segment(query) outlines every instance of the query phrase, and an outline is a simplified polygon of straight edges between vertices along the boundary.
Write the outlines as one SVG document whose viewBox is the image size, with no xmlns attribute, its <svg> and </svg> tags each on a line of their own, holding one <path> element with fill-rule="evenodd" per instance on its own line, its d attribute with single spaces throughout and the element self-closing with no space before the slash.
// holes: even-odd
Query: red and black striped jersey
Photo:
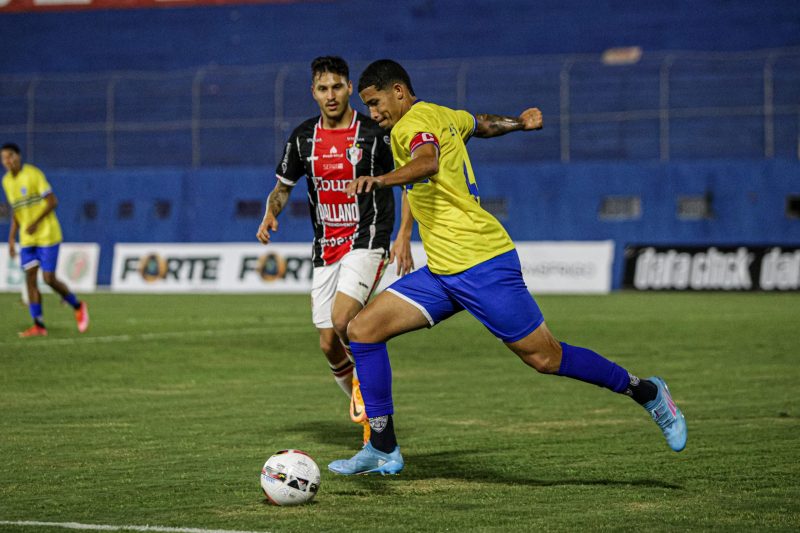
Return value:
<svg viewBox="0 0 800 533">
<path fill-rule="evenodd" d="M 276 178 L 288 186 L 294 186 L 304 174 L 307 179 L 310 214 L 314 230 L 313 261 L 315 266 L 329 265 L 336 262 L 352 249 L 360 248 L 388 250 L 395 217 L 394 198 L 392 188 L 381 189 L 349 198 L 345 192 L 346 185 L 357 177 L 365 175 L 380 176 L 394 169 L 389 135 L 368 117 L 360 113 L 354 113 L 349 127 L 338 129 L 323 129 L 321 116 L 306 120 L 295 129 L 286 143 L 282 159 L 276 170 Z"/>
</svg>

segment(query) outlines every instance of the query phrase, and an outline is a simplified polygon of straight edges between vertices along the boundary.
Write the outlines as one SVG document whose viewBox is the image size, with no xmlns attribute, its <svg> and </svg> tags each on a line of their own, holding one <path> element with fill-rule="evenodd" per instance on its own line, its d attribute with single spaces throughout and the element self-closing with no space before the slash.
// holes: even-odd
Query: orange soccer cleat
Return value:
<svg viewBox="0 0 800 533">
<path fill-rule="evenodd" d="M 363 443 L 365 446 L 368 442 L 369 443 L 371 432 L 371 430 L 368 419 L 360 423 L 363 427 L 363 432 L 362 437 Z"/>
<path fill-rule="evenodd" d="M 350 406 L 350 415 L 352 422 L 363 425 L 363 432 L 362 439 L 364 444 L 369 443 L 370 434 L 371 430 L 370 429 L 369 423 L 360 389 L 360 384 L 357 377 L 353 376 Z"/>
<path fill-rule="evenodd" d="M 80 306 L 75 312 L 75 317 L 77 324 L 78 331 L 81 333 L 87 332 L 89 325 L 89 317 L 88 306 L 85 302 L 81 302 Z"/>
<path fill-rule="evenodd" d="M 360 383 L 357 377 L 353 375 L 350 408 L 350 414 L 351 420 L 355 423 L 361 423 L 367 420 L 367 416 L 360 388 Z"/>
<path fill-rule="evenodd" d="M 18 336 L 22 338 L 33 337 L 47 336 L 48 334 L 47 329 L 36 324 L 23 331 L 18 333 Z"/>
</svg>

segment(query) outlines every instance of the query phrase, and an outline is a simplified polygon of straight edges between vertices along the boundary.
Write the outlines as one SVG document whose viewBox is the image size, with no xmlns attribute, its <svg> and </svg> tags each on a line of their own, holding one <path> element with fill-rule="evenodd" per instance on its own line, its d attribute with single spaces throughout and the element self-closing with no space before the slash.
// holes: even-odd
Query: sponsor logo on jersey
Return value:
<svg viewBox="0 0 800 533">
<path fill-rule="evenodd" d="M 346 190 L 347 184 L 354 180 L 350 179 L 327 179 L 320 177 L 314 177 L 313 180 L 315 188 L 321 192 L 328 192 L 332 191 L 337 192 L 345 192 Z"/>
<path fill-rule="evenodd" d="M 284 175 L 287 171 L 288 167 L 288 160 L 290 156 L 291 150 L 291 142 L 288 142 L 286 148 L 283 159 L 281 163 L 281 167 Z"/>
<path fill-rule="evenodd" d="M 346 236 L 325 238 L 321 238 L 319 241 L 320 245 L 324 247 L 335 247 L 342 246 L 345 244 L 354 240 L 354 236 L 353 234 Z"/>
<path fill-rule="evenodd" d="M 358 223 L 360 219 L 358 207 L 357 203 L 338 204 L 334 203 L 332 204 L 320 203 L 317 206 L 318 219 L 324 224 L 337 223 Z"/>
<path fill-rule="evenodd" d="M 322 158 L 325 159 L 339 158 L 343 157 L 341 153 L 337 150 L 335 146 L 332 146 L 329 151 L 330 152 L 322 154 Z"/>
</svg>

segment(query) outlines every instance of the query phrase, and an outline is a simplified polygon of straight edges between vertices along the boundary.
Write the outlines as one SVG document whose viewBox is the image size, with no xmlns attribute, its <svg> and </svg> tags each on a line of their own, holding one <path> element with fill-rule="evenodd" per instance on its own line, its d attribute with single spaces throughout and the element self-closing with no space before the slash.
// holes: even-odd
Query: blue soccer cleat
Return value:
<svg viewBox="0 0 800 533">
<path fill-rule="evenodd" d="M 400 473 L 404 467 L 404 461 L 398 445 L 391 453 L 384 453 L 372 447 L 371 443 L 367 443 L 359 452 L 350 459 L 338 460 L 331 462 L 328 466 L 329 470 L 337 474 L 346 475 L 392 475 Z"/>
<path fill-rule="evenodd" d="M 661 429 L 666 439 L 668 444 L 673 451 L 679 452 L 685 448 L 687 437 L 687 426 L 684 416 L 673 400 L 666 384 L 663 379 L 654 376 L 646 379 L 656 385 L 658 389 L 658 393 L 655 399 L 644 404 L 644 408 L 648 411 L 653 419 Z"/>
</svg>

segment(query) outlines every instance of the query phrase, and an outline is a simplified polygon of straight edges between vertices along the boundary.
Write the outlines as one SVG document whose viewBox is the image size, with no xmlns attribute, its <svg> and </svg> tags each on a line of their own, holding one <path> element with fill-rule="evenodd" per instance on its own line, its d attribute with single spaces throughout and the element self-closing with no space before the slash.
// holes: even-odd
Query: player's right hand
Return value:
<svg viewBox="0 0 800 533">
<path fill-rule="evenodd" d="M 267 214 L 262 221 L 260 225 L 256 236 L 259 241 L 263 244 L 269 244 L 270 240 L 270 231 L 276 232 L 278 229 L 278 222 L 276 218 L 271 214 Z"/>
<path fill-rule="evenodd" d="M 396 270 L 396 274 L 399 276 L 404 276 L 414 270 L 414 264 L 410 246 L 410 238 L 405 238 L 398 237 L 392 245 L 390 250 L 389 265 L 397 261 Z"/>
<path fill-rule="evenodd" d="M 379 176 L 361 176 L 347 184 L 345 191 L 349 198 L 357 194 L 368 193 L 375 189 L 383 188 L 383 179 Z"/>
</svg>

